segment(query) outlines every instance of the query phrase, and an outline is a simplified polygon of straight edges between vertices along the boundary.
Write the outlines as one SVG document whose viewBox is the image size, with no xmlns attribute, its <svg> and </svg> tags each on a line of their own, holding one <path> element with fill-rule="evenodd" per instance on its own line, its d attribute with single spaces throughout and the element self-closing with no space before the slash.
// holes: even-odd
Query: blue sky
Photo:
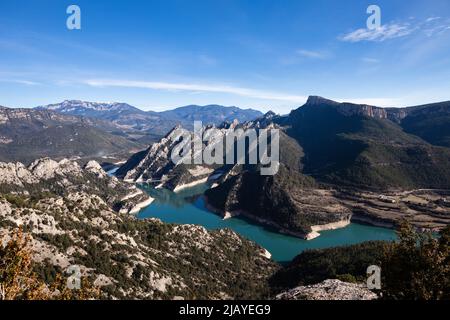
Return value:
<svg viewBox="0 0 450 320">
<path fill-rule="evenodd" d="M 285 113 L 303 103 L 308 95 L 320 95 L 341 101 L 364 102 L 382 106 L 405 106 L 450 99 L 450 0 L 413 1 L 395 0 L 382 1 L 292 0 L 150 0 L 146 1 L 54 0 L 1 0 L 0 5 L 0 105 L 15 107 L 30 107 L 72 99 L 127 102 L 146 110 L 161 110 L 189 104 L 218 104 L 248 107 Z M 76 3 L 81 9 L 81 30 L 67 30 L 66 25 L 66 7 Z M 366 29 L 367 8 L 371 3 L 381 7 L 381 29 L 371 31 Z"/>
</svg>

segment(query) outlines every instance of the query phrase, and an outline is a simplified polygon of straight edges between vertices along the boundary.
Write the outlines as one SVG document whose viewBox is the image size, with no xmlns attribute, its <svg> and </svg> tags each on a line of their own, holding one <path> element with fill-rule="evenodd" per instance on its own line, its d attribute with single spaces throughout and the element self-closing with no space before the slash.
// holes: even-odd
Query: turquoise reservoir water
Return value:
<svg viewBox="0 0 450 320">
<path fill-rule="evenodd" d="M 138 214 L 138 218 L 156 217 L 167 223 L 192 224 L 202 225 L 209 230 L 223 228 L 229 228 L 264 247 L 271 253 L 274 260 L 280 262 L 286 262 L 291 260 L 305 249 L 322 248 L 353 244 L 370 240 L 395 240 L 395 234 L 393 230 L 352 223 L 346 228 L 321 232 L 321 237 L 308 241 L 294 237 L 280 234 L 241 218 L 233 218 L 224 220 L 219 216 L 207 210 L 203 198 L 194 196 L 202 193 L 209 187 L 204 184 L 176 194 L 167 190 L 157 190 L 147 187 L 143 188 L 156 199 L 151 205 L 145 208 Z"/>
</svg>

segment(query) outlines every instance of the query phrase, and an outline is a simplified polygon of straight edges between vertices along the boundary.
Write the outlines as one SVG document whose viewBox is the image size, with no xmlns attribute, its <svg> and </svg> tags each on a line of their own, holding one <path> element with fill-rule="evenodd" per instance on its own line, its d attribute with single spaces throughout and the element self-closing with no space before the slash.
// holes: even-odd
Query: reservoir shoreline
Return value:
<svg viewBox="0 0 450 320">
<path fill-rule="evenodd" d="M 150 205 L 143 209 L 136 215 L 138 219 L 157 218 L 166 223 L 201 225 L 209 230 L 215 230 L 227 228 L 256 243 L 269 252 L 274 260 L 280 263 L 286 263 L 305 250 L 312 249 L 319 249 L 360 243 L 365 241 L 378 240 L 392 241 L 396 239 L 395 232 L 391 229 L 382 228 L 346 221 L 339 222 L 335 225 L 327 225 L 325 230 L 320 230 L 321 236 L 310 240 L 305 240 L 297 234 L 280 233 L 280 229 L 268 224 L 259 223 L 243 214 L 234 217 L 230 212 L 224 220 L 222 213 L 217 214 L 205 200 L 201 186 L 197 186 L 193 188 L 193 194 L 188 194 L 189 189 L 184 189 L 182 194 L 168 191 L 161 196 L 153 192 L 147 191 L 155 200 Z M 316 232 L 324 226 L 316 227 Z"/>
</svg>

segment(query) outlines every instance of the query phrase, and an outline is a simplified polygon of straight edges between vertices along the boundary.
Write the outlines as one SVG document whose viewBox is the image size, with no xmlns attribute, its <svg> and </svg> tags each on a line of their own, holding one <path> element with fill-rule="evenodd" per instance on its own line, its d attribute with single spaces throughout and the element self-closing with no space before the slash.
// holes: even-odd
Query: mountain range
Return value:
<svg viewBox="0 0 450 320">
<path fill-rule="evenodd" d="M 60 159 L 66 157 L 86 159 L 108 159 L 113 162 L 125 159 L 129 156 L 129 152 L 134 152 L 139 149 L 158 140 L 176 125 L 181 124 L 189 128 L 193 128 L 193 120 L 199 120 L 205 123 L 220 123 L 225 120 L 237 120 L 246 121 L 258 116 L 260 112 L 249 109 L 245 110 L 234 107 L 226 107 L 215 105 L 202 107 L 198 106 L 187 106 L 168 111 L 160 112 L 144 111 L 124 103 L 99 103 L 71 100 L 60 103 L 37 107 L 33 109 L 0 107 L 0 161 L 19 161 L 27 164 L 38 158 L 49 157 Z"/>
<path fill-rule="evenodd" d="M 305 154 L 303 161 L 303 172 L 314 177 L 320 181 L 335 184 L 383 190 L 395 188 L 406 189 L 422 188 L 447 189 L 450 185 L 450 149 L 440 147 L 447 140 L 447 131 L 430 131 L 433 123 L 438 122 L 442 126 L 450 127 L 450 102 L 441 103 L 438 111 L 434 105 L 401 109 L 384 109 L 371 106 L 346 103 L 339 103 L 318 97 L 310 97 L 305 105 L 291 112 L 288 116 L 275 121 L 286 129 L 287 134 L 297 140 L 302 147 Z M 399 119 L 393 122 L 389 119 Z"/>
<path fill-rule="evenodd" d="M 145 133 L 162 136 L 178 124 L 189 129 L 193 128 L 193 121 L 201 121 L 205 124 L 213 124 L 218 125 L 225 121 L 232 121 L 236 119 L 241 122 L 249 121 L 262 115 L 261 112 L 251 109 L 242 109 L 235 107 L 228 107 L 217 105 L 209 105 L 205 106 L 191 105 L 160 112 L 150 111 L 144 111 L 125 103 L 98 103 L 75 100 L 67 100 L 61 103 L 37 107 L 38 110 L 52 110 L 64 114 L 74 115 L 110 121 L 119 127 L 125 130 L 134 130 Z"/>
</svg>

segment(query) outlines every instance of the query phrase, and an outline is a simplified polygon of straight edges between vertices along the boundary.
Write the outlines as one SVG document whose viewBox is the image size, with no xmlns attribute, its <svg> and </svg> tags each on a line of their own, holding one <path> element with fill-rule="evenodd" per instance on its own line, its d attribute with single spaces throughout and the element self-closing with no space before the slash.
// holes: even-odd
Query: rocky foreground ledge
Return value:
<svg viewBox="0 0 450 320">
<path fill-rule="evenodd" d="M 228 229 L 209 231 L 200 226 L 166 224 L 157 219 L 139 220 L 127 211 L 146 196 L 137 188 L 107 175 L 96 162 L 89 162 L 84 168 L 68 160 L 58 162 L 48 159 L 40 159 L 28 167 L 18 163 L 0 163 L 0 245 L 5 245 L 19 226 L 31 237 L 31 247 L 36 270 L 47 284 L 51 285 L 51 275 L 65 272 L 69 266 L 78 266 L 83 277 L 102 290 L 102 298 L 111 299 L 258 299 L 267 296 L 269 291 L 267 280 L 278 267 L 263 248 Z"/>
<path fill-rule="evenodd" d="M 301 286 L 291 289 L 276 296 L 276 299 L 281 300 L 372 300 L 377 299 L 377 295 L 368 289 L 362 284 L 348 283 L 333 279 L 329 279 L 320 283 L 306 286 Z"/>
</svg>

